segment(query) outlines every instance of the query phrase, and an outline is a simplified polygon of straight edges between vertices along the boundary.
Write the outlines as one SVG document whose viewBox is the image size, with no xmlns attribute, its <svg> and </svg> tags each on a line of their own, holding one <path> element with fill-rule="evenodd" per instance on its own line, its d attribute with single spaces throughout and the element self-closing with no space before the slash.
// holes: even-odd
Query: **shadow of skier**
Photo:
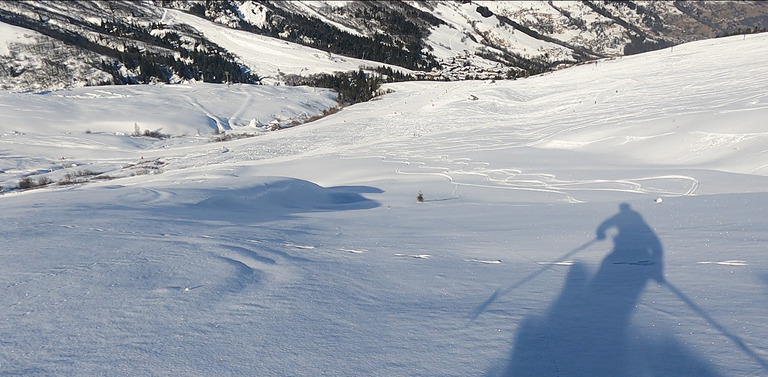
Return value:
<svg viewBox="0 0 768 377">
<path fill-rule="evenodd" d="M 661 242 L 639 213 L 631 209 L 630 205 L 622 202 L 619 213 L 603 221 L 596 230 L 596 240 L 604 240 L 608 231 L 615 228 L 617 232 L 613 237 L 614 247 L 612 251 L 603 261 L 595 281 L 601 281 L 609 276 L 600 276 L 613 271 L 608 264 L 634 266 L 647 266 L 647 269 L 630 269 L 633 273 L 628 275 L 640 279 L 633 285 L 642 288 L 646 279 L 653 279 L 660 283 L 664 283 L 663 272 L 663 254 Z"/>
<path fill-rule="evenodd" d="M 559 297 L 553 302 L 545 316 L 532 316 L 525 319 L 518 328 L 511 356 L 501 376 L 649 376 L 664 375 L 687 376 L 719 376 L 707 362 L 695 356 L 671 337 L 652 340 L 636 336 L 631 326 L 632 315 L 649 280 L 664 283 L 661 242 L 639 213 L 623 202 L 618 213 L 597 226 L 596 235 L 597 240 L 605 239 L 608 233 L 613 233 L 614 248 L 603 260 L 597 272 L 592 276 L 583 264 L 575 264 L 570 269 Z"/>
</svg>

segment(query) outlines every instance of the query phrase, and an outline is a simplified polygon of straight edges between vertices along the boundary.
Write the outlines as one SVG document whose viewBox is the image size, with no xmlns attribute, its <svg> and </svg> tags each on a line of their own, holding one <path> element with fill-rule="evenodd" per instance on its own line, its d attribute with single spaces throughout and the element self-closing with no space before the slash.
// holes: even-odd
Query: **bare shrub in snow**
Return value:
<svg viewBox="0 0 768 377">
<path fill-rule="evenodd" d="M 49 178 L 47 177 L 41 177 L 39 178 L 38 178 L 36 186 L 45 186 L 50 184 L 54 182 Z"/>
<path fill-rule="evenodd" d="M 34 183 L 32 179 L 30 177 L 26 177 L 19 180 L 18 187 L 21 189 L 30 189 L 34 187 Z"/>
</svg>

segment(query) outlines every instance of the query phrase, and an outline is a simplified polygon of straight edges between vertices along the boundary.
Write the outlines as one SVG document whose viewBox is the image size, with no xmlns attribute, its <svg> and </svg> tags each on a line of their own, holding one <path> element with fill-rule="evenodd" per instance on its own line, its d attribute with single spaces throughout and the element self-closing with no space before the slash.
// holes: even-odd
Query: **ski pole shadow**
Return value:
<svg viewBox="0 0 768 377">
<path fill-rule="evenodd" d="M 488 375 L 507 377 L 516 376 L 632 376 L 663 375 L 712 377 L 721 375 L 712 365 L 689 350 L 670 336 L 652 337 L 637 336 L 641 331 L 631 325 L 632 315 L 648 282 L 652 280 L 664 285 L 663 268 L 663 250 L 661 242 L 639 213 L 623 202 L 618 213 L 599 224 L 596 230 L 596 240 L 603 240 L 611 231 L 614 244 L 612 250 L 604 259 L 595 273 L 591 274 L 585 265 L 577 263 L 570 268 L 561 291 L 544 315 L 528 316 L 518 327 L 510 355 L 505 365 Z"/>
<path fill-rule="evenodd" d="M 545 265 L 539 269 L 533 272 L 512 284 L 504 288 L 499 288 L 485 301 L 477 307 L 475 309 L 468 318 L 472 321 L 476 319 L 492 305 L 499 297 L 509 293 L 533 280 L 543 273 L 553 268 L 553 265 Z M 557 259 L 558 260 L 565 260 L 579 252 L 587 248 L 596 242 L 595 240 L 591 240 L 572 250 Z"/>
</svg>

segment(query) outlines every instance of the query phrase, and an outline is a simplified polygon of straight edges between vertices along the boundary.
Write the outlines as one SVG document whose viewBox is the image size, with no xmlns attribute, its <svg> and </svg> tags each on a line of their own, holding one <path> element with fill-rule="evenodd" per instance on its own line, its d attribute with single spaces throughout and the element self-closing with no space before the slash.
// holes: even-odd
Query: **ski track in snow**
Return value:
<svg viewBox="0 0 768 377">
<path fill-rule="evenodd" d="M 221 131 L 230 130 L 233 129 L 229 125 L 224 126 L 218 116 L 215 115 L 207 109 L 195 99 L 188 95 L 185 95 L 184 97 L 188 103 L 198 110 L 211 120 L 215 126 L 215 132 Z"/>
<path fill-rule="evenodd" d="M 537 173 L 524 173 L 520 170 L 476 168 L 471 170 L 421 163 L 400 160 L 395 162 L 405 164 L 409 168 L 398 168 L 396 173 L 406 175 L 429 175 L 441 177 L 458 186 L 469 186 L 483 188 L 490 188 L 549 193 L 554 193 L 562 196 L 569 202 L 576 203 L 584 202 L 577 198 L 579 191 L 609 191 L 642 194 L 655 194 L 673 197 L 693 195 L 700 184 L 694 177 L 677 175 L 671 176 L 654 176 L 617 180 L 560 180 L 551 174 Z M 481 161 L 475 165 L 485 165 Z M 674 186 L 682 186 L 678 190 Z M 415 165 L 416 169 L 409 167 Z"/>
<path fill-rule="evenodd" d="M 405 165 L 396 169 L 398 174 L 407 175 L 435 176 L 441 177 L 458 186 L 466 186 L 552 193 L 559 194 L 570 202 L 582 202 L 576 197 L 580 191 L 610 191 L 643 194 L 652 194 L 668 196 L 686 196 L 695 194 L 700 182 L 693 177 L 681 175 L 649 176 L 629 179 L 613 180 L 604 179 L 594 180 L 568 180 L 558 179 L 555 175 L 546 173 L 525 172 L 520 169 L 491 169 L 487 167 L 491 163 L 482 161 L 470 161 L 465 158 L 449 161 L 444 155 L 425 162 L 424 157 L 402 157 L 408 150 L 400 149 L 399 157 L 388 155 L 383 161 Z M 446 154 L 453 151 L 443 150 Z"/>
</svg>

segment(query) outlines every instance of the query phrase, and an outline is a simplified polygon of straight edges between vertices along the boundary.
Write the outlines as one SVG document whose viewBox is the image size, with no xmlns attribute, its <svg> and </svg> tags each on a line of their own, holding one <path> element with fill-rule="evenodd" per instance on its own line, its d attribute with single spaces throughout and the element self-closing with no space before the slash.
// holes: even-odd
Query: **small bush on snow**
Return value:
<svg viewBox="0 0 768 377">
<path fill-rule="evenodd" d="M 28 177 L 20 179 L 18 185 L 20 189 L 29 189 L 34 187 L 34 184 L 31 178 Z"/>
</svg>

